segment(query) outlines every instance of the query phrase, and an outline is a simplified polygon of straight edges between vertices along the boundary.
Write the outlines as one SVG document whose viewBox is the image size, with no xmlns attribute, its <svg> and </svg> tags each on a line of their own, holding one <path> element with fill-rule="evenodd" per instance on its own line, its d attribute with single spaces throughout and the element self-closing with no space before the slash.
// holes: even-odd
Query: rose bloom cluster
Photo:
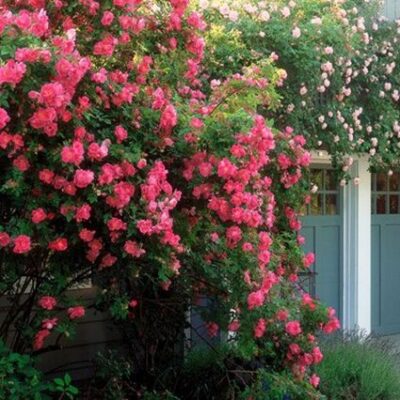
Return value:
<svg viewBox="0 0 400 400">
<path fill-rule="evenodd" d="M 43 1 L 23 1 L 10 5 L 0 4 L 0 31 L 2 48 L 12 48 L 2 61 L 0 68 L 0 89 L 8 102 L 0 105 L 0 157 L 6 171 L 0 183 L 10 206 L 26 196 L 30 201 L 9 219 L 5 219 L 0 228 L 0 247 L 9 262 L 18 256 L 21 264 L 32 258 L 46 258 L 46 262 L 37 273 L 52 275 L 52 268 L 68 264 L 68 258 L 77 254 L 78 261 L 72 261 L 75 271 L 69 270 L 64 290 L 72 285 L 73 273 L 98 273 L 123 264 L 139 270 L 141 263 L 134 263 L 147 255 L 146 242 L 151 250 L 155 242 L 162 250 L 160 257 L 167 270 L 160 282 L 166 289 L 170 283 L 169 279 L 179 273 L 180 264 L 177 257 L 184 249 L 180 236 L 175 232 L 172 214 L 182 194 L 168 182 L 168 170 L 163 159 L 156 153 L 149 157 L 148 150 L 159 148 L 158 152 L 174 144 L 173 131 L 178 122 L 178 114 L 172 98 L 178 82 L 171 82 L 171 88 L 161 83 L 163 62 L 174 57 L 182 58 L 183 76 L 182 94 L 189 99 L 198 83 L 199 66 L 204 53 L 204 40 L 199 33 L 207 26 L 199 14 L 187 11 L 188 1 L 175 0 L 165 4 L 163 12 L 153 6 L 136 1 L 115 1 L 107 8 L 95 1 L 77 2 L 78 14 L 69 14 L 66 2 L 58 1 L 50 6 Z M 51 324 L 47 322 L 55 310 L 56 297 L 62 294 L 58 288 L 49 296 L 47 287 L 45 295 L 38 302 L 45 315 L 41 329 L 35 337 L 34 349 L 41 349 L 57 322 L 55 318 Z M 133 44 L 145 31 L 154 33 L 150 44 L 158 44 L 152 52 L 140 54 Z M 57 312 L 67 309 L 66 318 L 71 321 L 84 316 L 84 308 L 65 308 L 60 304 Z M 155 124 L 148 134 L 142 134 L 143 114 L 148 109 Z M 90 32 L 99 32 L 99 39 L 89 41 L 78 29 L 81 25 Z M 100 112 L 105 120 L 95 121 Z M 27 94 L 20 99 L 20 90 Z M 137 58 L 130 57 L 136 52 Z"/>
<path fill-rule="evenodd" d="M 311 365 L 321 362 L 322 356 L 313 332 L 303 328 L 301 319 L 305 313 L 321 313 L 321 307 L 308 293 L 300 294 L 297 300 L 292 299 L 292 305 L 283 308 L 274 303 L 283 287 L 297 282 L 299 272 L 307 270 L 314 263 L 314 254 L 308 253 L 298 265 L 285 262 L 286 256 L 274 246 L 281 240 L 276 234 L 283 218 L 286 232 L 291 231 L 298 242 L 304 241 L 299 232 L 301 225 L 298 214 L 288 206 L 283 217 L 279 215 L 275 189 L 288 190 L 295 188 L 301 178 L 303 168 L 310 164 L 310 154 L 304 149 L 305 141 L 304 136 L 296 135 L 290 127 L 278 135 L 273 133 L 262 116 L 256 114 L 252 127 L 248 133 L 236 135 L 234 144 L 229 149 L 230 157 L 220 158 L 202 151 L 185 160 L 184 178 L 193 184 L 192 195 L 207 205 L 207 210 L 192 211 L 193 225 L 207 217 L 214 229 L 210 234 L 210 240 L 213 244 L 205 256 L 206 262 L 211 265 L 223 259 L 228 272 L 238 261 L 238 257 L 249 260 L 245 267 L 225 279 L 232 280 L 234 312 L 228 321 L 227 330 L 235 333 L 239 343 L 247 340 L 248 333 L 256 340 L 269 339 L 279 348 L 286 340 L 289 344 L 286 360 L 290 365 L 294 375 L 302 379 Z M 326 333 L 331 333 L 341 327 L 333 309 L 329 309 L 318 327 Z M 216 336 L 221 327 L 216 321 L 208 321 L 207 326 L 210 337 Z M 310 379 L 310 384 L 318 386 L 319 378 L 315 374 Z M 243 329 L 252 329 L 246 334 Z M 290 244 L 284 251 L 290 251 Z M 277 164 L 275 151 L 278 151 Z M 280 181 L 274 181 L 280 175 Z M 200 287 L 199 293 L 204 293 Z"/>
<path fill-rule="evenodd" d="M 93 0 L 75 1 L 76 12 L 64 1 L 25 0 L 8 7 L 0 3 L 0 41 L 5 50 L 1 55 L 0 84 L 3 99 L 0 108 L 0 163 L 4 167 L 0 182 L 1 192 L 9 209 L 2 217 L 0 228 L 0 249 L 4 261 L 35 281 L 38 316 L 32 323 L 34 330 L 33 349 L 42 350 L 61 321 L 68 326 L 85 315 L 85 308 L 79 301 L 75 305 L 64 296 L 67 289 L 89 277 L 97 278 L 106 296 L 118 298 L 120 317 L 136 306 L 146 307 L 126 283 L 144 282 L 156 291 L 174 290 L 177 282 L 195 299 L 200 295 L 219 297 L 220 317 L 206 322 L 212 337 L 221 329 L 235 332 L 238 346 L 253 343 L 250 356 L 265 354 L 266 358 L 276 355 L 279 370 L 286 366 L 295 376 L 316 386 L 318 378 L 310 375 L 310 367 L 322 359 L 315 336 L 316 331 L 332 332 L 339 327 L 335 313 L 299 291 L 296 281 L 299 273 L 307 270 L 314 260 L 311 255 L 303 256 L 299 250 L 301 224 L 296 210 L 304 203 L 303 170 L 309 165 L 310 155 L 305 149 L 306 139 L 291 128 L 273 131 L 258 110 L 260 106 L 267 108 L 276 94 L 273 87 L 284 84 L 285 75 L 268 62 L 209 83 L 204 59 L 206 47 L 203 31 L 208 27 L 201 14 L 191 9 L 188 0 L 173 0 L 160 4 L 136 0 L 115 0 L 107 6 Z"/>
</svg>

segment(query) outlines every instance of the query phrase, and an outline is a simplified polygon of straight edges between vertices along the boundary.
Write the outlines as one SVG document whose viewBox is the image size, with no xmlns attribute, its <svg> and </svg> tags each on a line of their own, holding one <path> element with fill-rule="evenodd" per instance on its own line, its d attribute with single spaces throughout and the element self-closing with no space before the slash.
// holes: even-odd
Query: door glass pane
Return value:
<svg viewBox="0 0 400 400">
<path fill-rule="evenodd" d="M 334 215 L 338 214 L 338 196 L 335 194 L 327 194 L 326 197 L 326 215 Z"/>
<path fill-rule="evenodd" d="M 323 198 L 322 194 L 313 194 L 312 197 L 310 205 L 310 214 L 313 215 L 322 215 L 323 213 Z"/>
<path fill-rule="evenodd" d="M 390 215 L 391 214 L 397 214 L 399 211 L 399 199 L 398 195 L 390 195 L 389 200 Z"/>
<path fill-rule="evenodd" d="M 392 191 L 398 191 L 399 189 L 399 175 L 398 173 L 394 173 L 389 179 L 389 190 Z"/>
<path fill-rule="evenodd" d="M 303 216 L 308 214 L 309 213 L 308 209 L 308 205 L 307 204 L 303 204 L 301 208 L 299 213 L 301 214 L 299 215 L 303 215 Z"/>
<path fill-rule="evenodd" d="M 380 191 L 386 191 L 387 189 L 387 174 L 382 173 L 378 173 L 376 177 L 377 183 L 376 181 L 377 189 L 375 190 Z"/>
<path fill-rule="evenodd" d="M 315 169 L 311 170 L 311 182 L 315 185 L 317 185 L 319 190 L 322 190 L 323 188 L 323 171 L 321 170 L 320 170 Z"/>
<path fill-rule="evenodd" d="M 379 214 L 386 214 L 386 196 L 384 195 L 379 195 L 377 196 L 376 205 L 376 213 Z"/>
<path fill-rule="evenodd" d="M 325 190 L 337 190 L 338 188 L 338 182 L 336 178 L 333 170 L 326 170 L 325 175 Z"/>
</svg>

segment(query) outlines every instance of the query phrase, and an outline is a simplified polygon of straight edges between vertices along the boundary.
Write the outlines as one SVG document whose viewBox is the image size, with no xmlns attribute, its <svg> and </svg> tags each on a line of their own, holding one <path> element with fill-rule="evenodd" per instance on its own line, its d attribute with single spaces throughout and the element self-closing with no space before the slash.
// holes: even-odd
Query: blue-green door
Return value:
<svg viewBox="0 0 400 400">
<path fill-rule="evenodd" d="M 372 181 L 371 251 L 371 260 L 372 274 L 371 278 L 372 286 L 372 329 L 375 333 L 384 334 L 400 333 L 400 174 L 393 174 L 390 178 L 385 174 L 372 174 Z"/>
<path fill-rule="evenodd" d="M 341 296 L 342 234 L 341 199 L 341 192 L 338 186 L 337 181 L 332 170 L 325 168 L 316 168 L 312 170 L 311 181 L 318 186 L 318 192 L 312 196 L 311 204 L 307 207 L 306 216 L 302 218 L 303 227 L 301 232 L 305 239 L 305 243 L 304 248 L 306 252 L 312 251 L 315 255 L 316 259 L 311 272 L 313 275 L 309 289 L 311 293 L 326 304 L 335 308 L 339 317 L 341 314 Z"/>
</svg>

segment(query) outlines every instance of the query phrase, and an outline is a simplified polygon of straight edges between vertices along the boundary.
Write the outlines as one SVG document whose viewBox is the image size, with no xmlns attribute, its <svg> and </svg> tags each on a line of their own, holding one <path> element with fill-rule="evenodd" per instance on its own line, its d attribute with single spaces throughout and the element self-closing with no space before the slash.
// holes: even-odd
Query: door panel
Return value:
<svg viewBox="0 0 400 400">
<path fill-rule="evenodd" d="M 372 312 L 372 331 L 381 334 L 392 334 L 400 332 L 400 206 L 400 174 L 397 172 L 391 175 L 384 173 L 378 173 L 372 174 L 371 185 L 371 256 L 371 290 Z"/>
<path fill-rule="evenodd" d="M 303 225 L 302 234 L 306 240 L 304 247 L 305 252 L 313 251 L 315 255 L 316 259 L 312 267 L 315 275 L 314 291 L 310 294 L 313 294 L 323 302 L 329 306 L 334 307 L 340 317 L 341 313 L 341 237 L 341 218 L 338 216 L 312 216 L 303 218 Z"/>
<path fill-rule="evenodd" d="M 400 333 L 400 215 L 372 215 L 371 259 L 372 267 L 372 328 L 377 333 L 385 334 Z"/>
</svg>

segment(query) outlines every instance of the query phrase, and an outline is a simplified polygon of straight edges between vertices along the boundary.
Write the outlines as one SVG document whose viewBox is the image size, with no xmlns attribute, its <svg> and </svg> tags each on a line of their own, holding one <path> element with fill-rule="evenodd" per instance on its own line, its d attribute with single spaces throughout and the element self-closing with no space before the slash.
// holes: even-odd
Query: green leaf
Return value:
<svg viewBox="0 0 400 400">
<path fill-rule="evenodd" d="M 61 378 L 56 378 L 55 377 L 54 382 L 56 385 L 64 387 L 65 383 L 64 385 L 64 380 Z"/>
<path fill-rule="evenodd" d="M 70 376 L 67 372 L 67 374 L 65 374 L 64 379 L 64 383 L 65 381 L 66 385 L 69 385 L 71 382 L 72 381 Z"/>
</svg>

